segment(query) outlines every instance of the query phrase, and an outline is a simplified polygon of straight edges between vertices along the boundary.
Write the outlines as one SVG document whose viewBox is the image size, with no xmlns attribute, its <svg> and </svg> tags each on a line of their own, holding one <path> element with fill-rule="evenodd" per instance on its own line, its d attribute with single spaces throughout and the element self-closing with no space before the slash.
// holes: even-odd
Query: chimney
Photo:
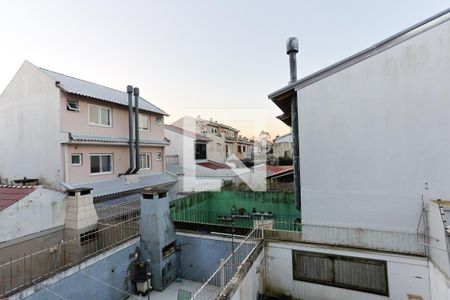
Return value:
<svg viewBox="0 0 450 300">
<path fill-rule="evenodd" d="M 126 172 L 126 174 L 130 174 L 134 169 L 133 145 L 133 105 L 132 100 L 133 86 L 129 85 L 127 86 L 128 102 L 128 106 L 129 136 L 129 168 Z"/>
<path fill-rule="evenodd" d="M 295 204 L 297 209 L 301 210 L 301 185 L 300 181 L 299 142 L 299 122 L 297 93 L 295 92 L 291 97 L 291 116 L 292 138 L 292 151 L 293 159 L 294 181 L 294 186 Z M 297 81 L 297 70 L 296 55 L 299 49 L 298 44 L 298 39 L 295 37 L 291 37 L 287 39 L 286 47 L 286 51 L 289 56 L 290 74 L 290 78 L 289 85 Z"/>
<path fill-rule="evenodd" d="M 298 43 L 298 39 L 295 37 L 289 37 L 287 41 L 286 46 L 287 50 L 287 54 L 289 55 L 290 75 L 290 79 L 289 83 L 293 83 L 293 82 L 297 81 L 297 70 L 296 55 L 298 52 L 299 48 Z"/>
<path fill-rule="evenodd" d="M 135 104 L 135 166 L 136 166 L 133 172 L 133 173 L 137 173 L 140 169 L 140 156 L 139 145 L 140 147 L 139 140 L 139 89 L 138 87 L 134 87 L 133 92 L 134 92 Z"/>
</svg>

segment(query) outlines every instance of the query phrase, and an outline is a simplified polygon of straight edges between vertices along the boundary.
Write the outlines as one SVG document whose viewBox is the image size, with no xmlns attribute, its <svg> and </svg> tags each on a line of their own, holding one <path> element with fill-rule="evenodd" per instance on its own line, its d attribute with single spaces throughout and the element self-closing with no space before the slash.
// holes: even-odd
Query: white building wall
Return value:
<svg viewBox="0 0 450 300">
<path fill-rule="evenodd" d="M 302 223 L 383 229 L 410 232 L 416 232 L 422 208 L 422 194 L 425 201 L 438 198 L 450 199 L 450 140 L 448 136 L 450 129 L 450 86 L 448 82 L 450 66 L 450 21 L 442 24 L 385 51 L 306 87 L 298 91 L 299 106 L 302 201 Z"/>
<path fill-rule="evenodd" d="M 53 81 L 32 64 L 26 61 L 0 96 L 0 178 L 10 180 L 24 178 L 39 178 L 43 184 L 58 188 L 63 177 L 63 171 L 60 142 L 60 92 Z"/>
<path fill-rule="evenodd" d="M 429 262 L 430 278 L 430 287 L 431 299 L 436 300 L 450 300 L 450 282 L 449 277 L 445 275 L 441 269 L 431 261 Z"/>
<path fill-rule="evenodd" d="M 6 208 L 0 212 L 0 243 L 3 242 L 27 236 L 28 235 L 63 226 L 64 225 L 66 209 L 66 194 L 61 192 L 50 190 L 40 187 L 38 187 L 35 191 L 19 201 Z"/>
<path fill-rule="evenodd" d="M 247 274 L 245 276 L 240 283 L 235 293 L 231 296 L 231 300 L 241 300 L 258 299 L 258 293 L 263 294 L 264 288 L 264 251 L 262 251 L 257 258 L 256 258 Z"/>
<path fill-rule="evenodd" d="M 371 300 L 394 299 L 408 299 L 408 295 L 420 296 L 425 300 L 430 299 L 430 282 L 427 258 L 397 255 L 379 252 L 359 251 L 355 249 L 333 248 L 316 246 L 304 244 L 287 244 L 270 242 L 267 247 L 266 252 L 266 292 L 270 294 L 277 295 L 290 296 L 301 299 L 316 300 L 340 300 L 351 300 L 364 299 Z M 372 259 L 383 260 L 387 262 L 389 293 L 389 297 L 358 291 L 324 285 L 298 281 L 293 279 L 292 250 L 300 250 Z"/>
</svg>

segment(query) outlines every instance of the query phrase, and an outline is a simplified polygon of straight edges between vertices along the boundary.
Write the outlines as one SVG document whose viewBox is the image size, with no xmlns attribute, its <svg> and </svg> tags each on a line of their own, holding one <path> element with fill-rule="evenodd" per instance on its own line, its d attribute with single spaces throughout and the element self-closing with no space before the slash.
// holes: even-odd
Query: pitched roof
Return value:
<svg viewBox="0 0 450 300">
<path fill-rule="evenodd" d="M 189 131 L 185 130 L 182 128 L 172 125 L 164 125 L 166 129 L 170 130 L 177 133 L 194 139 L 207 142 L 212 141 L 212 140 L 202 135 Z"/>
<path fill-rule="evenodd" d="M 55 81 L 59 87 L 68 93 L 73 94 L 90 97 L 96 99 L 113 103 L 125 106 L 128 106 L 128 95 L 126 92 L 117 90 L 94 83 L 73 77 L 41 68 L 39 69 Z M 141 97 L 139 97 L 139 108 L 148 111 L 168 116 L 168 114 L 162 110 Z"/>
<path fill-rule="evenodd" d="M 0 211 L 1 211 L 6 208 L 22 199 L 31 193 L 35 190 L 35 188 L 31 186 L 18 186 L 4 185 L 0 185 Z"/>
<path fill-rule="evenodd" d="M 95 198 L 124 193 L 132 191 L 138 191 L 146 188 L 163 185 L 176 183 L 177 179 L 165 172 L 142 176 L 139 177 L 139 181 L 132 183 L 128 183 L 120 178 L 116 178 L 108 180 L 93 182 L 82 183 L 72 184 L 63 184 L 66 188 L 70 189 L 77 188 L 93 188 L 92 193 Z"/>
<path fill-rule="evenodd" d="M 114 143 L 119 143 L 128 144 L 129 141 L 127 137 L 117 136 L 105 136 L 88 134 L 84 134 L 70 133 L 70 140 L 72 141 L 87 142 L 91 142 Z M 169 145 L 170 141 L 166 139 L 162 140 L 161 140 L 140 139 L 140 143 L 143 145 Z"/>
</svg>

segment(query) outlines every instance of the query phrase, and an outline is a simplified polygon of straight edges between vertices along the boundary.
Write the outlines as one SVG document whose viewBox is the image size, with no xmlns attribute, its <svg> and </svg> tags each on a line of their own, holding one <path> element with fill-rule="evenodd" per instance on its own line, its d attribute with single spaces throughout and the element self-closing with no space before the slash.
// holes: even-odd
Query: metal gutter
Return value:
<svg viewBox="0 0 450 300">
<path fill-rule="evenodd" d="M 290 91 L 294 90 L 298 90 L 323 79 L 362 61 L 391 48 L 422 33 L 431 29 L 449 20 L 450 18 L 450 8 L 449 8 L 400 32 L 389 37 L 376 44 L 340 61 L 301 79 L 289 84 L 286 86 L 268 95 L 269 99 L 277 98 Z"/>
</svg>

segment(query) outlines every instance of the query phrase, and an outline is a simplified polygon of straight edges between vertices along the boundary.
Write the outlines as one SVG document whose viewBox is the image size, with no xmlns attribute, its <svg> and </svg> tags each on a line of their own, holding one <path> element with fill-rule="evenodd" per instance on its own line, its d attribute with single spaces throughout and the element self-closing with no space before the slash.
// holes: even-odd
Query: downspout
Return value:
<svg viewBox="0 0 450 300">
<path fill-rule="evenodd" d="M 295 204 L 297 209 L 301 211 L 301 192 L 300 175 L 299 138 L 299 123 L 298 106 L 297 91 L 291 97 L 291 115 L 292 137 L 293 168 L 294 170 L 294 188 Z M 287 41 L 287 54 L 289 55 L 290 75 L 290 79 L 289 83 L 293 83 L 297 81 L 297 70 L 296 55 L 298 52 L 298 40 L 294 37 L 290 37 Z"/>
<path fill-rule="evenodd" d="M 139 88 L 135 87 L 134 86 L 133 93 L 134 91 L 135 105 L 135 166 L 136 166 L 132 174 L 136 174 L 140 169 L 140 156 L 139 145 L 140 147 L 139 140 Z"/>
<path fill-rule="evenodd" d="M 129 167 L 125 174 L 129 174 L 133 172 L 134 170 L 134 165 L 133 144 L 133 105 L 132 100 L 133 86 L 129 85 L 127 87 L 128 100 L 128 104 L 129 132 Z"/>
</svg>

